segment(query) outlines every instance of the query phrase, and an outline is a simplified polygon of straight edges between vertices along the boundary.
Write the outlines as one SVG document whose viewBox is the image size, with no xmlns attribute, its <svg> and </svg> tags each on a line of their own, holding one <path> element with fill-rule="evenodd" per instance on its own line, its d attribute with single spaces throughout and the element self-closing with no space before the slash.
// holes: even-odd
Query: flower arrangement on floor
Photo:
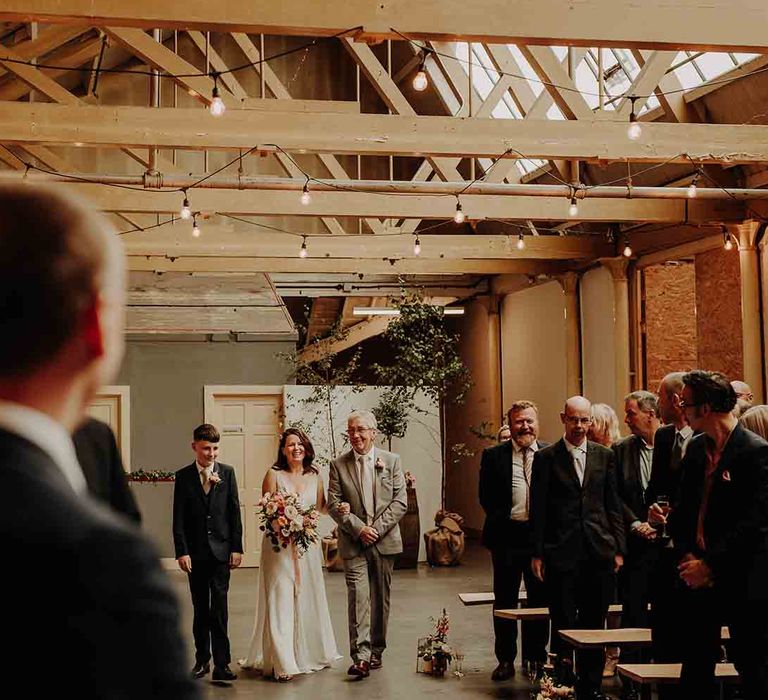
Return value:
<svg viewBox="0 0 768 700">
<path fill-rule="evenodd" d="M 539 690 L 537 694 L 532 694 L 533 700 L 573 700 L 575 696 L 575 692 L 573 687 L 565 685 L 557 685 L 554 679 L 554 667 L 556 655 L 549 653 L 547 663 L 544 667 L 544 674 L 539 683 Z"/>
<path fill-rule="evenodd" d="M 449 616 L 444 608 L 442 613 L 435 623 L 434 632 L 427 637 L 419 639 L 418 649 L 417 672 L 426 673 L 435 676 L 443 676 L 453 657 L 453 650 L 447 642 L 447 637 L 449 630 Z"/>
<path fill-rule="evenodd" d="M 264 531 L 269 539 L 274 551 L 278 552 L 283 548 L 293 545 L 297 556 L 301 556 L 309 549 L 310 545 L 319 540 L 317 529 L 319 514 L 314 505 L 306 509 L 301 508 L 299 494 L 285 493 L 279 491 L 274 493 L 265 493 L 256 506 L 256 513 L 261 522 L 260 530 Z"/>
</svg>

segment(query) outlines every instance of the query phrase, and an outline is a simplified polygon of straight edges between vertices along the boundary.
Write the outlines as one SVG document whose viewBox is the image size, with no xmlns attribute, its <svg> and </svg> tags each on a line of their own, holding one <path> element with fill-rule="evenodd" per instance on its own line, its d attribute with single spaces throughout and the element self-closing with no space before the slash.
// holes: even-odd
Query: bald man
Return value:
<svg viewBox="0 0 768 700">
<path fill-rule="evenodd" d="M 571 628 L 591 629 L 604 627 L 609 603 L 614 589 L 615 574 L 622 565 L 625 548 L 625 531 L 622 507 L 617 488 L 614 454 L 609 448 L 587 440 L 587 432 L 591 424 L 591 404 L 585 397 L 575 396 L 568 399 L 560 416 L 565 431 L 561 440 L 535 453 L 532 474 L 530 513 L 533 548 L 532 568 L 536 577 L 544 582 L 548 590 L 550 615 L 552 626 L 552 651 L 558 655 L 556 674 L 560 681 L 570 684 L 573 679 L 570 647 L 559 636 L 559 630 Z M 578 700 L 600 700 L 605 697 L 600 691 L 603 665 L 603 649 L 576 651 L 576 688 Z"/>
<path fill-rule="evenodd" d="M 736 405 L 733 412 L 735 417 L 738 418 L 746 411 L 753 406 L 754 398 L 750 385 L 743 381 L 739 380 L 733 380 L 730 383 L 736 395 L 737 399 Z"/>
</svg>

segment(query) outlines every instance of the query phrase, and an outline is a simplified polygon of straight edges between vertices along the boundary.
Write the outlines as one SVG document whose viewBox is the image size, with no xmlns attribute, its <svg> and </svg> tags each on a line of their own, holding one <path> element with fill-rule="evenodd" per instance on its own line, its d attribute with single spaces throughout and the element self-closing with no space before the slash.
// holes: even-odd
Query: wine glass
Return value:
<svg viewBox="0 0 768 700">
<path fill-rule="evenodd" d="M 667 530 L 667 525 L 666 520 L 667 516 L 671 509 L 670 504 L 669 497 L 666 495 L 661 495 L 661 494 L 657 496 L 656 501 L 657 504 L 660 508 L 665 519 L 665 523 L 662 523 L 661 533 L 660 537 L 665 539 L 668 537 Z"/>
</svg>

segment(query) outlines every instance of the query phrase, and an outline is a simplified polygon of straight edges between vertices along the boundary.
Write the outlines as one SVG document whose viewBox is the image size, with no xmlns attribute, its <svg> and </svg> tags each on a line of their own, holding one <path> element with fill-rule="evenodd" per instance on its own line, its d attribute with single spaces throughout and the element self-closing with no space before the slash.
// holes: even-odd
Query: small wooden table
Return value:
<svg viewBox="0 0 768 700">
<path fill-rule="evenodd" d="M 681 664 L 618 664 L 617 669 L 618 673 L 641 684 L 664 683 L 676 683 L 680 681 Z M 738 679 L 738 675 L 733 664 L 729 663 L 720 663 L 716 665 L 715 675 L 716 679 L 721 681 Z"/>
<path fill-rule="evenodd" d="M 493 604 L 495 601 L 495 596 L 493 592 L 472 592 L 468 593 L 459 593 L 458 596 L 463 605 L 467 606 L 471 606 Z M 519 594 L 518 602 L 527 602 L 527 595 L 524 591 Z"/>
<path fill-rule="evenodd" d="M 539 608 L 529 608 L 501 609 L 494 611 L 494 616 L 505 619 L 518 620 L 543 620 L 549 618 L 549 609 L 543 607 Z M 608 615 L 615 615 L 620 614 L 623 606 L 616 604 L 609 606 Z"/>
<path fill-rule="evenodd" d="M 616 629 L 592 630 L 580 629 L 560 630 L 561 637 L 571 645 L 578 648 L 590 648 L 606 646 L 649 646 L 651 642 L 651 630 L 647 628 L 618 628 Z M 721 627 L 721 640 L 730 639 L 728 627 Z"/>
</svg>

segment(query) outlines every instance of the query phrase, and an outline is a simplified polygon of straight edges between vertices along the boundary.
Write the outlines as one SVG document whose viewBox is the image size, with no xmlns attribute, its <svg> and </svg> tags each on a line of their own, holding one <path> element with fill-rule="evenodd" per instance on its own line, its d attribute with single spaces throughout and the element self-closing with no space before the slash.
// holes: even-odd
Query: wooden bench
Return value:
<svg viewBox="0 0 768 700">
<path fill-rule="evenodd" d="M 578 648 L 590 648 L 606 646 L 651 646 L 651 630 L 647 628 L 618 628 L 616 629 L 591 630 L 579 629 L 560 630 L 561 637 L 571 645 Z M 728 627 L 721 627 L 721 639 L 726 640 L 730 639 Z"/>
<path fill-rule="evenodd" d="M 494 616 L 505 619 L 516 620 L 543 620 L 549 618 L 549 608 L 539 607 L 541 608 L 529 608 L 501 609 L 494 611 Z M 621 605 L 616 604 L 609 606 L 608 615 L 617 615 L 621 613 L 622 609 Z"/>
<path fill-rule="evenodd" d="M 471 592 L 469 593 L 459 593 L 458 596 L 463 605 L 467 606 L 471 606 L 493 604 L 495 600 L 494 592 L 479 592 L 475 593 Z M 519 602 L 525 602 L 527 599 L 527 595 L 525 592 L 521 592 L 518 597 Z"/>
<path fill-rule="evenodd" d="M 681 664 L 662 664 L 651 663 L 647 664 L 619 664 L 616 669 L 620 675 L 642 684 L 665 683 L 676 683 L 680 681 Z M 715 676 L 718 681 L 726 681 L 738 679 L 738 675 L 733 664 L 729 663 L 720 663 L 716 665 Z"/>
</svg>

